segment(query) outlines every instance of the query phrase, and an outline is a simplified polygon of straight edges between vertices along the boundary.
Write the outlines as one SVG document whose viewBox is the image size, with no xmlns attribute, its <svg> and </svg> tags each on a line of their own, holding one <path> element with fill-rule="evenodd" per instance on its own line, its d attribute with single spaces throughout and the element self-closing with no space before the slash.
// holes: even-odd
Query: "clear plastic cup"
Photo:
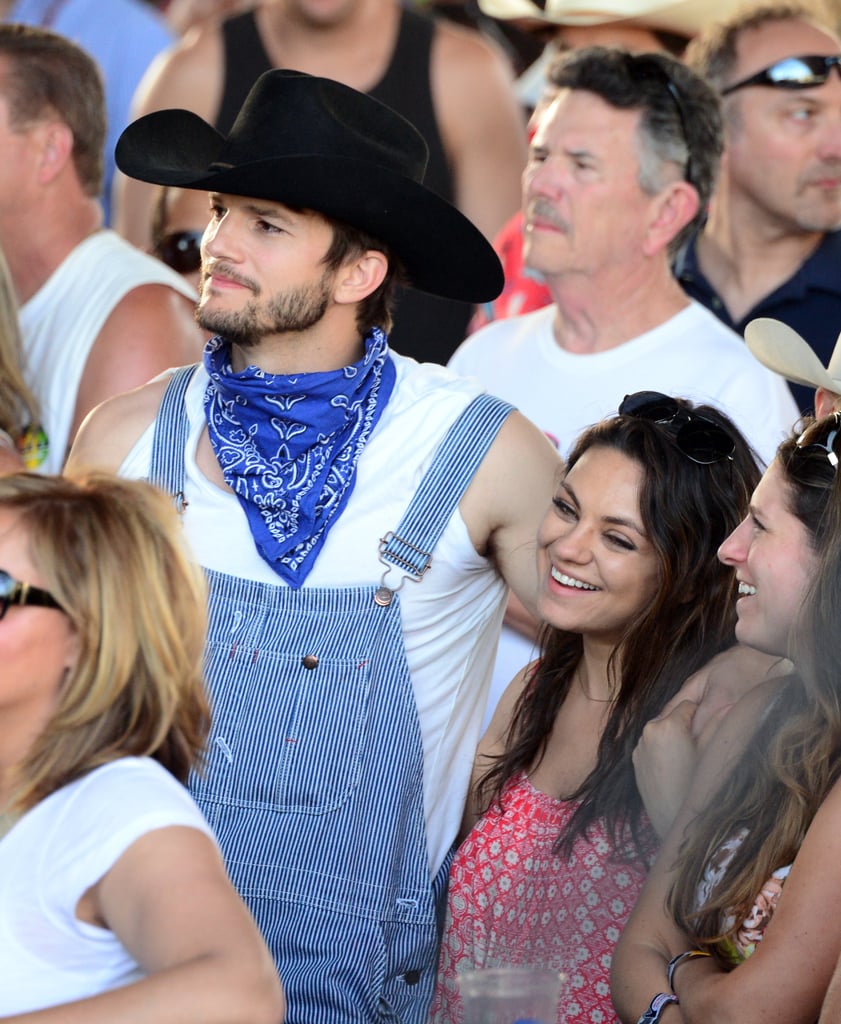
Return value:
<svg viewBox="0 0 841 1024">
<path fill-rule="evenodd" d="M 547 968 L 528 966 L 506 966 L 481 969 L 465 969 L 458 973 L 458 985 L 464 1008 L 464 1024 L 556 1024 L 561 989 L 566 980 L 564 973 Z"/>
</svg>

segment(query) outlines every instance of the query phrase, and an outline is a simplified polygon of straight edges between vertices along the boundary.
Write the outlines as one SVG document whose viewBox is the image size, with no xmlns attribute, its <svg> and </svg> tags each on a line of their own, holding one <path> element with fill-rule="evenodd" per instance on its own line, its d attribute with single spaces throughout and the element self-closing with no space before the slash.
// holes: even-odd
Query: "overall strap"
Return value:
<svg viewBox="0 0 841 1024">
<path fill-rule="evenodd" d="M 379 558 L 384 564 L 398 568 L 409 578 L 420 580 L 431 564 L 433 550 L 480 464 L 494 441 L 501 426 L 514 409 L 513 405 L 487 394 L 482 394 L 473 399 L 452 426 L 439 447 L 396 531 L 390 532 L 380 540 Z"/>
<path fill-rule="evenodd" d="M 188 386 L 198 364 L 179 368 L 172 376 L 167 386 L 155 421 L 149 481 L 172 495 L 179 509 L 184 508 L 185 464 L 185 450 L 189 432 L 189 421 L 185 405 L 185 397 Z"/>
</svg>

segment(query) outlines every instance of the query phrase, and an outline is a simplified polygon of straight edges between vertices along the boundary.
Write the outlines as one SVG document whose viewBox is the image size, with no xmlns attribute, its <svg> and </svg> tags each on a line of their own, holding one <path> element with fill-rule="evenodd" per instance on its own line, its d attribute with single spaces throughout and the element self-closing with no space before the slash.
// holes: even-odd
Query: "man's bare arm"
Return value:
<svg viewBox="0 0 841 1024">
<path fill-rule="evenodd" d="M 535 613 L 538 584 L 536 556 L 538 527 L 548 509 L 562 469 L 562 459 L 544 434 L 520 413 L 514 412 L 507 420 L 476 474 L 459 507 L 477 551 L 494 559 L 504 579 L 530 612 Z"/>
<path fill-rule="evenodd" d="M 440 24 L 436 32 L 432 56 L 432 82 L 434 102 L 444 144 L 454 173 L 455 205 L 491 240 L 521 204 L 521 176 L 527 156 L 525 116 L 514 94 L 512 69 L 503 54 L 482 37 L 454 25 Z"/>
</svg>

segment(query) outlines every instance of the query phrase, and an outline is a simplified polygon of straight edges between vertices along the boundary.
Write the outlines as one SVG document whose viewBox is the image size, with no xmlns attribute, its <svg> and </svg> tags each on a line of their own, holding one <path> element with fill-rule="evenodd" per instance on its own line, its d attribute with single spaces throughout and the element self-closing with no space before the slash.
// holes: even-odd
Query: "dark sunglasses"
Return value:
<svg viewBox="0 0 841 1024">
<path fill-rule="evenodd" d="M 799 453 L 807 454 L 813 452 L 824 456 L 834 471 L 838 469 L 839 459 L 834 449 L 836 440 L 841 430 L 841 413 L 834 413 L 835 427 L 828 434 L 824 443 L 816 442 L 803 444 L 804 433 L 797 439 L 796 446 Z"/>
<path fill-rule="evenodd" d="M 157 243 L 154 250 L 156 256 L 167 265 L 180 274 L 192 273 L 200 269 L 201 263 L 201 255 L 200 246 L 203 235 L 203 231 L 182 231 L 164 235 Z"/>
<path fill-rule="evenodd" d="M 51 594 L 45 590 L 17 580 L 5 571 L 0 569 L 0 619 L 2 619 L 10 606 L 38 606 L 64 610 Z"/>
<path fill-rule="evenodd" d="M 625 397 L 618 410 L 618 414 L 650 421 L 668 427 L 673 432 L 678 449 L 693 462 L 703 465 L 710 465 L 725 459 L 731 459 L 735 450 L 735 443 L 731 435 L 712 419 L 686 411 L 674 398 L 658 392 L 642 391 Z"/>
<path fill-rule="evenodd" d="M 679 88 L 673 80 L 664 66 L 654 58 L 644 55 L 628 55 L 633 73 L 638 76 L 649 79 L 661 84 L 670 97 L 676 112 L 683 141 L 686 147 L 687 155 L 684 171 L 684 180 L 692 184 L 692 152 L 687 127 L 687 114 Z"/>
<path fill-rule="evenodd" d="M 721 90 L 721 95 L 726 96 L 737 90 L 754 85 L 793 90 L 812 88 L 826 83 L 834 66 L 841 77 L 841 54 L 831 56 L 798 56 L 785 58 L 747 78 Z"/>
</svg>

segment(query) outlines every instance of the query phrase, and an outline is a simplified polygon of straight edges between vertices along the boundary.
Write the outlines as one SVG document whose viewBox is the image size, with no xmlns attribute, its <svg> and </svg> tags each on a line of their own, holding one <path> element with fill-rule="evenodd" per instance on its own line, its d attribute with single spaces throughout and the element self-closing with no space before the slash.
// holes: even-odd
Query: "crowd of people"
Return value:
<svg viewBox="0 0 841 1024">
<path fill-rule="evenodd" d="M 0 0 L 0 612 L 0 1021 L 462 1024 L 461 972 L 508 966 L 548 968 L 565 978 L 553 1024 L 835 1023 L 841 1014 L 841 873 L 841 686 L 835 659 L 841 597 L 841 41 L 830 11 L 805 0 L 607 0 L 596 13 L 586 0 L 484 0 L 461 13 L 389 0 L 119 0 L 106 27 L 93 0 Z M 510 41 L 520 38 L 541 54 L 520 78 Z"/>
</svg>

